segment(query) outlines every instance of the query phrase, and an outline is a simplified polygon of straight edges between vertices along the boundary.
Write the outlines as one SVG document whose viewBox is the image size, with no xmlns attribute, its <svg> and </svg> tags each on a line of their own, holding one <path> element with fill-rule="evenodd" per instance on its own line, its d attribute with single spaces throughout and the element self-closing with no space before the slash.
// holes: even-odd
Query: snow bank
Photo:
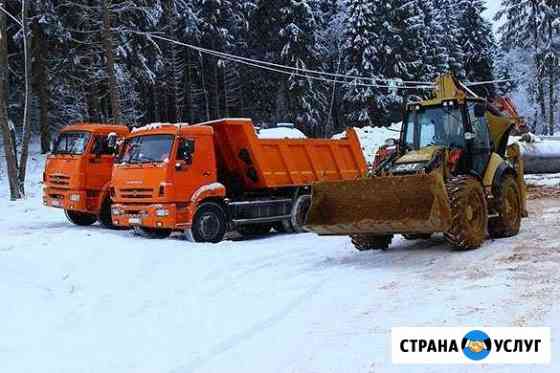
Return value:
<svg viewBox="0 0 560 373">
<path fill-rule="evenodd" d="M 384 146 L 386 140 L 390 138 L 399 138 L 402 123 L 397 123 L 387 128 L 377 128 L 373 127 L 355 128 L 357 133 L 366 159 L 368 163 L 372 164 L 374 160 L 377 151 L 383 144 Z M 346 137 L 346 132 L 334 135 L 333 139 L 340 139 Z"/>
<path fill-rule="evenodd" d="M 308 138 L 300 130 L 293 128 L 280 127 L 280 128 L 263 129 L 258 132 L 257 136 L 261 139 L 303 139 Z"/>
</svg>

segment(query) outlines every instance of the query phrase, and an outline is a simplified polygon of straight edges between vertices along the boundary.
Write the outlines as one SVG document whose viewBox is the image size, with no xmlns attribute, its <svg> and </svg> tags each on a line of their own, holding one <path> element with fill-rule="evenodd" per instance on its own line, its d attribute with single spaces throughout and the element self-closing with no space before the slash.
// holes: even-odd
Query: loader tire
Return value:
<svg viewBox="0 0 560 373">
<path fill-rule="evenodd" d="M 489 233 L 492 238 L 503 238 L 515 236 L 519 233 L 522 219 L 522 209 L 521 194 L 518 186 L 513 176 L 507 174 L 501 184 L 497 186 L 495 198 L 495 208 L 498 216 L 493 217 L 489 219 L 488 227 Z"/>
<path fill-rule="evenodd" d="M 429 240 L 432 236 L 432 234 L 404 234 L 403 237 L 407 240 Z"/>
<path fill-rule="evenodd" d="M 449 180 L 447 185 L 449 200 L 451 211 L 451 226 L 448 232 L 445 233 L 445 239 L 458 250 L 469 250 L 478 248 L 485 242 L 488 223 L 488 214 L 487 203 L 483 188 L 480 182 L 473 177 L 467 176 L 460 176 Z"/>
<path fill-rule="evenodd" d="M 242 236 L 251 237 L 262 236 L 270 233 L 272 226 L 271 224 L 252 224 L 250 225 L 245 225 L 237 227 L 237 232 L 241 234 Z"/>
<path fill-rule="evenodd" d="M 74 211 L 69 210 L 65 210 L 65 214 L 68 220 L 74 224 L 80 226 L 88 226 L 92 225 L 97 221 L 97 217 L 95 215 Z"/>
<path fill-rule="evenodd" d="M 193 240 L 198 243 L 218 243 L 222 241 L 227 230 L 227 217 L 223 208 L 220 204 L 212 202 L 207 202 L 200 205 L 194 217 L 191 232 Z"/>
<path fill-rule="evenodd" d="M 135 234 L 142 237 L 150 239 L 163 239 L 167 238 L 171 235 L 172 231 L 171 229 L 159 229 L 143 227 L 138 226 L 134 226 L 133 229 Z"/>
<path fill-rule="evenodd" d="M 393 239 L 393 235 L 378 236 L 370 235 L 352 235 L 351 238 L 353 244 L 358 251 L 383 250 L 388 249 Z"/>
<path fill-rule="evenodd" d="M 291 224 L 295 233 L 304 233 L 308 231 L 304 228 L 311 203 L 311 195 L 301 195 L 296 201 L 292 209 L 291 218 Z"/>
</svg>

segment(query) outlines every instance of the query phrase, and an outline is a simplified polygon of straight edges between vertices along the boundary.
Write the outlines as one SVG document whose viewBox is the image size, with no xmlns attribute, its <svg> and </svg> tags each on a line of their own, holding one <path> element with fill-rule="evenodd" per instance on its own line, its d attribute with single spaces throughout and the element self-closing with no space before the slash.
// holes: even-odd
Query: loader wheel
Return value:
<svg viewBox="0 0 560 373">
<path fill-rule="evenodd" d="M 108 229 L 116 229 L 116 228 L 113 224 L 111 212 L 111 207 L 112 205 L 110 197 L 108 197 L 103 201 L 99 217 L 99 219 L 98 219 L 102 226 Z"/>
<path fill-rule="evenodd" d="M 237 232 L 239 233 L 243 236 L 249 237 L 253 236 L 261 236 L 270 233 L 272 226 L 271 224 L 253 224 L 249 225 L 245 225 L 237 227 Z"/>
<path fill-rule="evenodd" d="M 429 240 L 432 236 L 432 234 L 403 234 L 403 237 L 407 240 Z"/>
<path fill-rule="evenodd" d="M 358 251 L 383 250 L 388 249 L 393 239 L 393 235 L 378 236 L 368 235 L 351 235 L 352 242 L 355 247 Z"/>
<path fill-rule="evenodd" d="M 447 186 L 451 211 L 451 228 L 445 234 L 446 240 L 458 250 L 467 250 L 479 248 L 486 239 L 486 232 L 488 224 L 488 214 L 486 198 L 481 183 L 473 177 L 466 176 L 463 176 L 450 179 Z"/>
<path fill-rule="evenodd" d="M 211 202 L 207 202 L 200 205 L 194 217 L 191 230 L 194 241 L 200 243 L 218 243 L 222 241 L 225 235 L 227 227 L 226 224 L 226 214 L 223 208 L 219 204 Z"/>
<path fill-rule="evenodd" d="M 142 237 L 150 239 L 163 239 L 167 238 L 171 235 L 172 231 L 171 229 L 159 229 L 143 227 L 138 226 L 134 226 L 133 229 L 135 233 L 136 234 Z"/>
<path fill-rule="evenodd" d="M 512 175 L 507 175 L 501 184 L 497 187 L 495 201 L 496 212 L 498 216 L 490 218 L 488 226 L 489 233 L 492 238 L 503 238 L 515 236 L 519 233 L 520 229 L 522 216 L 521 195 L 517 184 Z"/>
<path fill-rule="evenodd" d="M 78 212 L 77 211 L 65 210 L 65 214 L 68 220 L 74 224 L 80 226 L 89 226 L 94 224 L 97 220 L 97 219 L 96 215 Z"/>
<path fill-rule="evenodd" d="M 291 215 L 291 224 L 296 234 L 297 233 L 304 233 L 308 231 L 304 227 L 309 209 L 311 205 L 311 195 L 301 195 L 296 201 L 293 207 Z"/>
</svg>

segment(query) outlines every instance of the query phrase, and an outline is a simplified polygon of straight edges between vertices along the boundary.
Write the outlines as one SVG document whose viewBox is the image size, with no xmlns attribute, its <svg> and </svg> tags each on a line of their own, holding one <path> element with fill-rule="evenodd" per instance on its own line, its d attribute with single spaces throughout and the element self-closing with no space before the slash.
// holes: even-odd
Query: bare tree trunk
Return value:
<svg viewBox="0 0 560 373">
<path fill-rule="evenodd" d="M 2 133 L 6 163 L 7 167 L 10 192 L 10 196 L 11 200 L 22 198 L 18 187 L 17 168 L 17 160 L 14 141 L 13 143 L 12 131 L 8 122 L 8 118 L 6 98 L 8 97 L 7 91 L 8 73 L 7 41 L 6 20 L 6 15 L 0 11 L 0 125 Z M 0 0 L 0 6 L 5 8 L 5 2 Z"/>
<path fill-rule="evenodd" d="M 31 62 L 29 44 L 27 41 L 27 23 L 29 4 L 28 0 L 27 1 L 22 2 L 22 18 L 23 30 L 22 28 L 24 53 L 25 86 L 24 107 L 22 134 L 22 141 L 18 172 L 18 184 L 21 195 L 25 195 L 25 182 L 29 149 L 29 144 L 31 137 L 31 122 L 29 119 L 28 108 L 31 96 L 31 89 L 29 79 L 29 73 L 31 70 Z"/>
<path fill-rule="evenodd" d="M 556 78 L 553 64 L 551 64 L 549 74 L 549 113 L 548 134 L 553 137 L 555 130 L 555 82 Z"/>
<path fill-rule="evenodd" d="M 193 123 L 193 93 L 192 95 L 193 87 L 192 71 L 191 60 L 191 53 L 188 49 L 185 51 L 186 55 L 186 62 L 185 67 L 186 71 L 185 76 L 185 86 L 184 90 L 185 94 L 183 114 L 184 114 L 184 118 L 188 123 Z"/>
<path fill-rule="evenodd" d="M 39 26 L 38 22 L 36 19 L 32 25 L 32 29 L 33 33 L 32 38 L 32 52 L 34 57 L 32 62 L 33 88 L 39 98 L 40 114 L 40 127 L 41 149 L 42 154 L 47 154 L 50 150 L 50 146 L 51 138 L 48 115 L 49 111 L 48 79 L 47 64 L 46 58 L 48 53 L 48 48 L 43 31 Z"/>
<path fill-rule="evenodd" d="M 221 99 L 220 98 L 220 78 L 218 62 L 218 58 L 216 56 L 216 59 L 212 64 L 214 84 L 214 90 L 213 94 L 214 98 L 214 106 L 215 104 L 214 113 L 214 119 L 219 119 L 222 115 L 221 116 L 220 103 Z"/>
<path fill-rule="evenodd" d="M 121 109 L 120 96 L 116 76 L 115 74 L 113 49 L 111 13 L 110 14 L 112 0 L 103 0 L 103 31 L 102 36 L 104 49 L 106 60 L 106 64 L 105 66 L 108 83 L 108 87 L 110 95 L 111 110 L 113 123 L 120 123 L 121 119 Z"/>
</svg>

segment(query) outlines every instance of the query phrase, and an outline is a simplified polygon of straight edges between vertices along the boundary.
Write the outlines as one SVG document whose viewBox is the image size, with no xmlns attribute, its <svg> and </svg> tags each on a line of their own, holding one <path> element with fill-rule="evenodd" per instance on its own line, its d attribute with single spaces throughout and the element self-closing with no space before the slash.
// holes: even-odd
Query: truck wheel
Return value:
<svg viewBox="0 0 560 373">
<path fill-rule="evenodd" d="M 167 238 L 171 235 L 172 231 L 171 229 L 159 229 L 143 227 L 135 226 L 134 225 L 133 229 L 135 233 L 136 234 L 142 237 L 150 239 L 163 239 Z"/>
<path fill-rule="evenodd" d="M 292 225 L 291 220 L 283 220 L 281 223 L 282 226 L 284 230 L 284 233 L 290 234 L 295 233 L 295 231 Z"/>
<path fill-rule="evenodd" d="M 429 240 L 432 236 L 432 234 L 403 234 L 403 237 L 407 240 Z"/>
<path fill-rule="evenodd" d="M 492 238 L 503 238 L 515 236 L 519 233 L 522 219 L 521 194 L 517 184 L 512 175 L 507 175 L 497 189 L 495 200 L 496 211 L 498 216 L 490 218 L 488 226 L 489 233 Z"/>
<path fill-rule="evenodd" d="M 446 240 L 458 250 L 467 250 L 479 248 L 486 239 L 486 232 L 488 224 L 488 214 L 486 198 L 481 183 L 473 177 L 465 176 L 461 176 L 449 180 L 448 185 L 448 193 L 451 210 L 451 228 L 445 234 Z"/>
<path fill-rule="evenodd" d="M 68 220 L 74 224 L 80 226 L 88 226 L 92 225 L 97 221 L 97 217 L 95 215 L 74 211 L 69 210 L 65 210 L 65 214 Z"/>
<path fill-rule="evenodd" d="M 272 225 L 268 224 L 253 224 L 251 225 L 245 225 L 237 227 L 237 230 L 241 235 L 249 237 L 252 236 L 261 236 L 270 233 L 271 229 L 272 229 Z"/>
<path fill-rule="evenodd" d="M 103 201 L 99 217 L 99 219 L 98 219 L 102 226 L 108 229 L 116 229 L 116 228 L 113 224 L 111 211 L 112 203 L 110 197 L 108 197 Z"/>
<path fill-rule="evenodd" d="M 218 243 L 222 241 L 226 232 L 226 215 L 224 209 L 219 204 L 211 202 L 207 202 L 200 205 L 194 217 L 191 230 L 194 241 L 201 243 Z"/>
<path fill-rule="evenodd" d="M 352 235 L 351 238 L 353 244 L 358 251 L 383 250 L 388 249 L 392 241 L 394 236 L 392 235 L 377 236 L 373 235 Z"/>
<path fill-rule="evenodd" d="M 311 195 L 301 195 L 296 201 L 292 209 L 291 218 L 291 224 L 293 228 L 295 233 L 303 233 L 308 231 L 304 227 L 309 209 L 311 205 Z"/>
</svg>

